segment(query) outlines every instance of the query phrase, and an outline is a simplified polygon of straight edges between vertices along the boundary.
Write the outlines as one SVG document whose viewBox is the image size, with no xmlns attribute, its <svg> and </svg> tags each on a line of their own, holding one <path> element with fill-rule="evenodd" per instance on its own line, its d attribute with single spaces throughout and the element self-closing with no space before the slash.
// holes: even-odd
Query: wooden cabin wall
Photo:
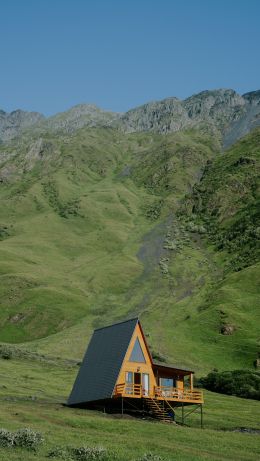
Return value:
<svg viewBox="0 0 260 461">
<path fill-rule="evenodd" d="M 139 324 L 137 324 L 135 329 L 131 340 L 123 363 L 118 377 L 117 384 L 125 383 L 126 380 L 125 375 L 126 372 L 136 372 L 147 373 L 149 374 L 150 388 L 150 392 L 154 393 L 153 392 L 154 388 L 157 385 L 153 371 L 150 357 L 147 351 L 146 345 L 144 341 L 143 336 L 140 329 Z M 146 362 L 147 363 L 137 362 L 133 362 L 129 361 L 135 342 L 137 337 L 138 337 Z"/>
</svg>

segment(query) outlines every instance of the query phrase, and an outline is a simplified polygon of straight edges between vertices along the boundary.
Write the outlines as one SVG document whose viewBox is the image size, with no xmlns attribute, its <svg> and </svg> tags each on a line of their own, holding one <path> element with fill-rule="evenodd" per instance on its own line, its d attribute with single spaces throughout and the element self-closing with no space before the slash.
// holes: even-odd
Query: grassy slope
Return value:
<svg viewBox="0 0 260 461">
<path fill-rule="evenodd" d="M 199 430 L 199 415 L 194 414 L 187 419 L 188 427 L 174 427 L 158 423 L 122 419 L 85 410 L 71 409 L 63 407 L 58 403 L 66 400 L 77 371 L 77 367 L 54 363 L 15 359 L 17 360 L 1 360 L 1 378 L 0 397 L 1 403 L 0 426 L 13 430 L 22 427 L 29 427 L 43 432 L 46 442 L 37 455 L 37 460 L 44 460 L 49 449 L 57 445 L 66 445 L 79 446 L 84 444 L 92 446 L 101 445 L 116 451 L 121 460 L 133 460 L 145 452 L 152 451 L 170 459 L 187 460 L 228 459 L 247 460 L 256 459 L 259 452 L 259 436 L 232 432 L 235 428 L 248 427 L 259 429 L 260 404 L 258 402 L 206 392 L 205 397 L 206 403 L 204 413 L 204 431 Z M 26 460 L 35 459 L 35 454 L 30 455 L 24 450 L 8 450 L 0 449 L 1 460 Z"/>
<path fill-rule="evenodd" d="M 207 160 L 212 159 L 218 149 L 218 144 L 207 136 L 194 131 L 165 136 L 152 134 L 124 135 L 111 129 L 83 129 L 71 136 L 43 135 L 43 153 L 39 160 L 31 153 L 36 141 L 28 138 L 1 148 L 18 154 L 11 159 L 15 182 L 2 184 L 2 195 L 1 224 L 8 228 L 0 243 L 1 261 L 1 291 L 0 340 L 8 342 L 31 341 L 24 346 L 45 353 L 80 359 L 93 327 L 140 314 L 154 352 L 171 362 L 191 367 L 201 374 L 214 368 L 227 369 L 251 366 L 257 354 L 257 327 L 256 308 L 258 265 L 249 267 L 239 272 L 225 271 L 225 256 L 208 237 L 189 230 L 190 219 L 202 223 L 201 215 L 191 216 L 190 209 L 195 197 L 187 198 L 187 194 L 199 178 Z M 229 164 L 238 160 L 244 151 L 258 158 L 257 141 L 252 134 L 222 157 L 218 157 L 207 171 L 212 172 L 220 191 L 226 183 L 225 176 Z M 231 336 L 220 335 L 222 322 L 236 323 L 236 332 Z M 242 183 L 251 187 L 248 177 L 255 175 L 256 163 L 251 171 L 246 163 L 247 175 L 240 178 Z M 212 181 L 204 175 L 200 184 L 207 192 Z M 207 193 L 203 199 L 205 208 L 212 205 L 212 195 Z M 181 202 L 185 204 L 183 215 L 177 215 Z M 228 203 L 229 191 L 224 196 Z M 195 196 L 203 192 L 196 190 Z"/>
<path fill-rule="evenodd" d="M 235 145 L 223 155 L 217 157 L 205 171 L 200 183 L 196 186 L 192 195 L 185 200 L 186 212 L 192 222 L 198 226 L 203 225 L 207 232 L 203 236 L 202 240 L 213 246 L 216 257 L 223 268 L 223 278 L 213 286 L 207 297 L 199 308 L 199 316 L 200 332 L 196 327 L 191 331 L 203 341 L 210 335 L 216 355 L 216 363 L 221 362 L 221 369 L 228 369 L 230 358 L 234 364 L 240 361 L 241 367 L 249 367 L 258 356 L 260 351 L 259 338 L 258 334 L 260 322 L 259 309 L 259 228 L 260 224 L 259 207 L 260 203 L 259 192 L 260 130 L 256 130 Z M 231 336 L 219 335 L 220 329 L 226 326 L 230 326 L 235 330 Z M 210 362 L 211 356 L 205 352 L 205 356 Z"/>
<path fill-rule="evenodd" d="M 26 138 L 1 149 L 14 155 L 9 163 L 3 165 L 17 181 L 1 185 L 1 288 L 0 341 L 24 343 L 20 347 L 62 357 L 81 358 L 93 327 L 140 313 L 153 351 L 171 361 L 193 367 L 200 374 L 215 368 L 226 369 L 251 366 L 257 352 L 257 304 L 259 269 L 257 262 L 236 272 L 230 263 L 235 253 L 214 240 L 214 230 L 230 224 L 219 219 L 213 220 L 197 208 L 197 203 L 213 203 L 216 186 L 207 194 L 213 178 L 205 174 L 195 195 L 186 196 L 198 179 L 205 162 L 213 156 L 218 146 L 196 132 L 166 136 L 143 134 L 125 136 L 111 130 L 82 130 L 70 137 L 44 136 L 43 156 L 38 160 L 33 157 L 31 147 L 36 140 Z M 48 449 L 56 445 L 103 445 L 119 452 L 121 459 L 132 459 L 150 450 L 172 459 L 186 460 L 223 459 L 252 460 L 258 457 L 258 436 L 228 431 L 238 427 L 259 428 L 259 403 L 206 392 L 205 430 L 198 430 L 199 416 L 193 415 L 187 420 L 191 427 L 169 427 L 162 424 L 117 419 L 87 411 L 64 408 L 59 404 L 67 398 L 78 368 L 59 361 L 52 363 L 47 359 L 40 362 L 27 360 L 0 360 L 0 426 L 12 429 L 29 426 L 45 433 L 46 443 L 36 457 L 40 461 L 46 458 Z M 232 149 L 221 160 L 217 158 L 207 172 L 227 184 L 228 160 L 234 163 L 244 154 L 258 156 L 257 144 L 253 134 Z M 0 457 L 3 461 L 36 459 L 25 451 L 0 449 Z M 219 333 L 222 323 L 236 324 L 235 334 L 225 337 Z M 252 170 L 242 169 L 240 183 L 251 184 Z M 207 233 L 189 232 L 193 225 L 205 226 Z M 230 187 L 224 195 L 226 202 L 230 196 Z M 215 228 L 207 227 L 212 220 Z"/>
<path fill-rule="evenodd" d="M 47 139 L 53 152 L 48 161 L 34 162 L 25 154 L 31 149 L 25 145 L 19 148 L 24 154 L 14 159 L 13 163 L 17 169 L 17 182 L 2 186 L 3 204 L 9 203 L 2 211 L 3 224 L 7 225 L 10 236 L 1 241 L 1 251 L 3 263 L 1 267 L 2 281 L 1 340 L 15 342 L 43 337 L 72 326 L 71 330 L 65 330 L 62 334 L 67 345 L 60 353 L 80 356 L 85 346 L 85 333 L 101 323 L 117 320 L 140 312 L 146 307 L 144 299 L 147 292 L 154 292 L 154 300 L 169 296 L 168 280 L 161 278 L 157 255 L 151 255 L 151 261 L 143 261 L 136 256 L 142 244 L 142 239 L 155 225 L 153 218 L 154 210 L 161 214 L 161 223 L 167 219 L 169 208 L 174 209 L 175 203 L 195 181 L 203 163 L 212 155 L 207 141 L 195 134 L 181 134 L 165 138 L 157 135 L 134 135 L 126 137 L 111 130 L 82 130 L 67 140 Z M 74 334 L 75 328 L 82 338 L 79 351 L 77 337 L 75 348 L 69 343 L 70 331 Z M 163 223 L 159 233 L 159 252 L 161 252 L 167 226 Z M 164 162 L 160 168 L 155 168 L 155 162 L 161 151 Z M 153 238 L 146 247 L 148 260 L 154 243 Z M 165 177 L 163 167 L 166 163 L 170 178 Z M 50 339 L 50 348 L 56 347 L 56 338 Z M 183 150 L 186 145 L 188 166 L 184 160 Z M 131 178 L 123 173 L 127 168 L 132 170 Z M 148 268 L 148 274 L 143 276 L 143 262 Z M 157 287 L 153 288 L 153 281 L 159 277 Z M 169 192 L 165 193 L 165 179 Z M 22 169 L 28 170 L 20 176 Z M 170 193 L 173 198 L 168 204 Z M 146 175 L 141 178 L 140 171 Z"/>
</svg>

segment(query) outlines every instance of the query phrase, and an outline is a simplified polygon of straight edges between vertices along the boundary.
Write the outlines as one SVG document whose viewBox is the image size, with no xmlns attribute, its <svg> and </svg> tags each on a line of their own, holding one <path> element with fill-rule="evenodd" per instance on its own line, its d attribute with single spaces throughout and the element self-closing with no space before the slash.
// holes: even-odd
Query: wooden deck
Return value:
<svg viewBox="0 0 260 461">
<path fill-rule="evenodd" d="M 123 383 L 121 383 L 116 385 L 113 397 L 142 398 L 171 401 L 183 403 L 189 403 L 200 404 L 204 403 L 203 396 L 203 392 L 199 389 L 191 389 L 187 388 L 183 389 L 171 387 L 161 386 L 156 386 L 148 392 L 144 389 L 142 385 Z"/>
</svg>

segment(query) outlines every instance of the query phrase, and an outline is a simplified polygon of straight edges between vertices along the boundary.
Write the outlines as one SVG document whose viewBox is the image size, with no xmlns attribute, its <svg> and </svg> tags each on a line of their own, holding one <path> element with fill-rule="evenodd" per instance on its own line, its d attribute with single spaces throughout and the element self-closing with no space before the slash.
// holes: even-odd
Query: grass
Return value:
<svg viewBox="0 0 260 461">
<path fill-rule="evenodd" d="M 260 430 L 260 402 L 227 396 L 205 391 L 204 420 L 204 430 L 199 429 L 199 416 L 194 413 L 186 421 L 187 426 L 171 426 L 161 423 L 123 418 L 89 410 L 73 409 L 62 406 L 62 402 L 66 401 L 77 372 L 77 367 L 64 365 L 53 359 L 49 364 L 46 357 L 46 363 L 21 359 L 1 360 L 0 413 L 0 426 L 10 430 L 16 430 L 23 427 L 29 427 L 44 434 L 45 442 L 37 453 L 37 460 L 41 461 L 45 459 L 49 450 L 57 446 L 102 446 L 116 452 L 119 460 L 133 460 L 147 452 L 153 452 L 170 460 L 193 460 L 222 459 L 253 460 L 259 456 L 259 435 L 233 432 L 236 428 L 245 427 Z M 17 460 L 24 461 L 35 459 L 35 454 L 19 449 L 0 449 L 0 460 Z"/>
<path fill-rule="evenodd" d="M 155 355 L 170 363 L 195 370 L 198 377 L 214 370 L 252 369 L 254 361 L 259 355 L 259 324 L 258 305 L 259 291 L 258 214 L 259 129 L 253 132 L 225 153 L 219 154 L 219 141 L 205 131 L 193 130 L 166 135 L 151 133 L 125 134 L 111 128 L 68 130 L 53 133 L 46 124 L 33 132 L 28 130 L 23 137 L 0 146 L 4 160 L 1 165 L 0 214 L 0 342 L 15 344 L 16 350 L 9 360 L 0 359 L 0 426 L 12 430 L 27 427 L 43 432 L 46 442 L 36 455 L 21 449 L 0 449 L 0 460 L 7 461 L 45 460 L 49 450 L 58 445 L 102 445 L 117 452 L 120 459 L 133 461 L 146 452 L 152 451 L 170 460 L 256 460 L 259 456 L 259 435 L 233 431 L 242 427 L 260 429 L 259 402 L 205 391 L 204 430 L 199 430 L 199 416 L 194 413 L 187 418 L 188 427 L 171 426 L 64 407 L 78 369 L 74 362 L 81 360 L 93 328 L 138 315 L 141 319 L 150 347 Z M 56 121 L 60 127 L 64 120 L 59 116 Z M 222 334 L 228 327 L 233 334 Z"/>
<path fill-rule="evenodd" d="M 123 420 L 100 414 L 91 414 L 87 411 L 64 409 L 54 405 L 33 405 L 34 417 L 32 411 L 32 404 L 18 403 L 15 407 L 10 403 L 6 405 L 5 426 L 12 429 L 22 426 L 29 426 L 43 433 L 46 440 L 45 446 L 37 454 L 37 459 L 44 460 L 49 449 L 58 445 L 63 446 L 69 445 L 74 446 L 88 445 L 93 446 L 103 446 L 118 453 L 119 459 L 132 460 L 148 452 L 153 452 L 171 460 L 235 459 L 240 460 L 252 460 L 257 458 L 259 454 L 258 445 L 258 435 L 253 435 L 206 429 L 202 430 L 193 428 L 167 426 L 160 423 L 155 423 Z M 0 449 L 1 459 L 15 459 L 26 460 L 35 459 L 35 455 L 20 451 Z M 17 413 L 15 423 L 8 417 L 8 413 Z"/>
<path fill-rule="evenodd" d="M 252 149 L 252 157 L 257 158 L 257 135 L 253 134 L 208 166 L 198 189 L 191 196 L 187 195 L 198 181 L 206 162 L 216 156 L 217 144 L 213 138 L 195 131 L 166 135 L 143 133 L 128 135 L 108 129 L 80 129 L 71 135 L 42 133 L 41 158 L 29 154 L 37 145 L 37 138 L 27 136 L 2 147 L 15 154 L 3 168 L 11 164 L 13 177 L 1 185 L 1 230 L 0 254 L 1 260 L 0 276 L 1 280 L 0 341 L 18 343 L 31 350 L 53 355 L 53 349 L 62 357 L 80 360 L 93 328 L 133 316 L 139 315 L 149 336 L 150 347 L 169 362 L 193 368 L 200 374 L 205 374 L 214 368 L 223 369 L 251 368 L 258 354 L 256 306 L 258 293 L 257 283 L 259 268 L 257 264 L 237 272 L 225 272 L 227 252 L 218 251 L 210 236 L 192 232 L 190 222 L 203 219 L 191 215 L 189 207 L 204 189 L 203 204 L 212 203 L 215 189 L 223 190 L 226 175 L 239 173 L 242 183 L 250 190 L 250 164 L 235 163 Z M 234 334 L 226 337 L 220 333 L 224 322 L 235 326 Z M 257 163 L 251 172 L 255 178 Z"/>
</svg>

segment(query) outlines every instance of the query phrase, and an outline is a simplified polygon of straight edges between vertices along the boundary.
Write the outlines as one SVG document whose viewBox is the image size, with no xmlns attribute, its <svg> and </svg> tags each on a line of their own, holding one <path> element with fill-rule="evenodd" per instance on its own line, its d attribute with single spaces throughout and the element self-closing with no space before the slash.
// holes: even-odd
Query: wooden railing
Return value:
<svg viewBox="0 0 260 461">
<path fill-rule="evenodd" d="M 203 392 L 198 389 L 183 389 L 165 386 L 155 386 L 152 393 L 151 389 L 149 393 L 145 390 L 142 385 L 138 384 L 125 383 L 121 383 L 116 385 L 114 393 L 115 398 L 121 396 L 128 397 L 149 397 L 168 400 L 181 401 L 186 401 L 203 402 Z"/>
<path fill-rule="evenodd" d="M 165 386 L 156 386 L 155 389 L 155 397 L 159 398 L 163 398 L 167 399 L 189 401 L 189 400 L 196 401 L 203 401 L 203 393 L 201 390 L 197 389 L 189 389 L 185 388 L 185 389 L 171 387 Z"/>
<path fill-rule="evenodd" d="M 114 395 L 117 396 L 123 395 L 126 396 L 134 396 L 139 397 L 143 396 L 143 392 L 142 385 L 140 384 L 122 383 L 116 385 Z"/>
</svg>

